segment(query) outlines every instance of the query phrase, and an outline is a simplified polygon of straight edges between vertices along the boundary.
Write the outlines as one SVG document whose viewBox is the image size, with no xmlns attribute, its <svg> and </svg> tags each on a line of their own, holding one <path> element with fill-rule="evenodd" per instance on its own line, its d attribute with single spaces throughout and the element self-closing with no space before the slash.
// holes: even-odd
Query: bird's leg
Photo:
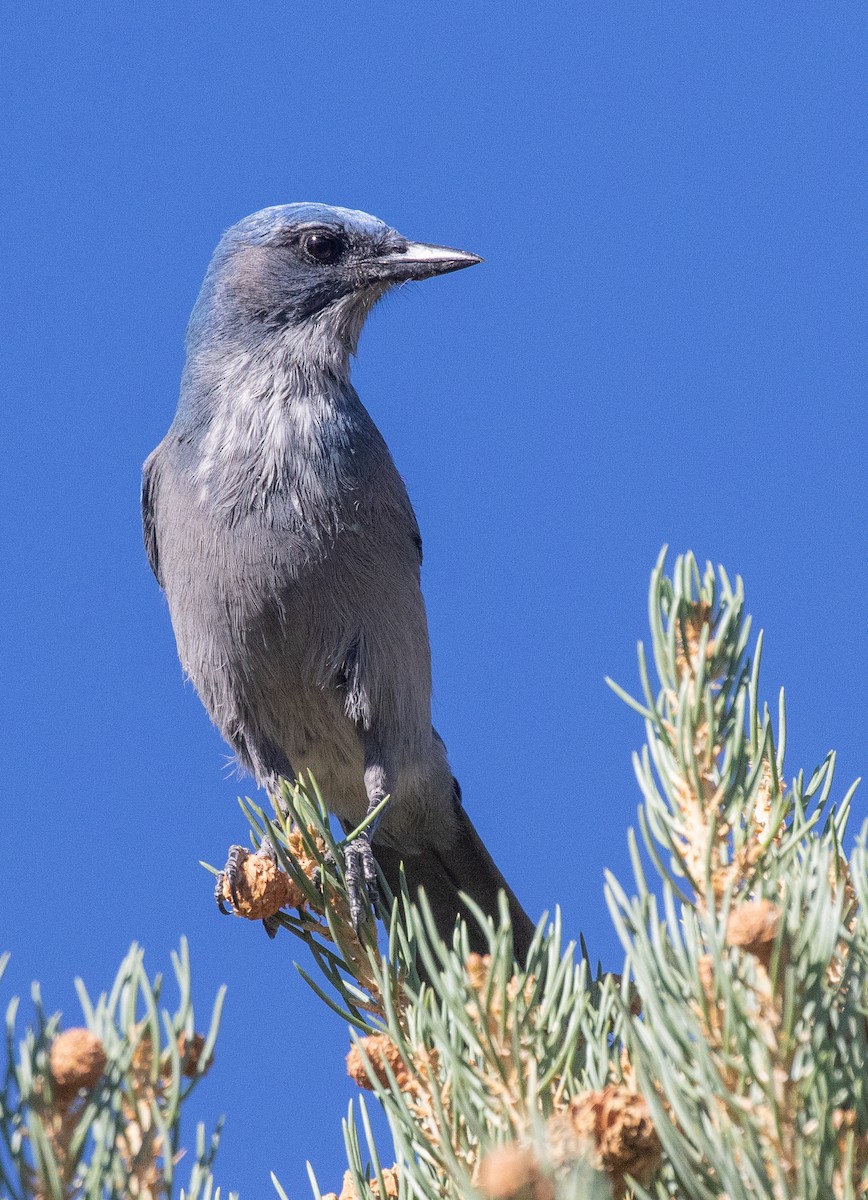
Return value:
<svg viewBox="0 0 868 1200">
<path fill-rule="evenodd" d="M 375 860 L 371 843 L 381 816 L 381 814 L 344 848 L 345 871 L 351 919 L 356 932 L 360 931 L 364 910 L 364 896 L 375 911 L 379 895 Z M 387 783 L 388 775 L 379 748 L 370 737 L 365 737 L 365 785 L 368 802 L 366 816 L 370 816 L 390 792 Z"/>
<path fill-rule="evenodd" d="M 261 786 L 265 787 L 276 813 L 285 820 L 290 815 L 280 793 L 282 779 L 291 784 L 295 781 L 295 774 L 289 761 L 280 749 L 270 743 L 259 743 L 256 752 L 251 748 L 252 744 L 242 731 L 237 731 L 231 742 L 240 764 L 253 774 Z M 215 889 L 215 899 L 221 914 L 231 915 L 226 905 L 225 889 L 227 884 L 233 907 L 238 908 L 239 860 L 248 853 L 244 847 L 234 844 L 229 850 L 226 865 L 216 878 Z M 271 839 L 267 836 L 262 839 L 257 854 L 277 863 L 276 853 Z M 270 938 L 275 936 L 277 925 L 274 918 L 264 918 L 263 924 Z"/>
<path fill-rule="evenodd" d="M 276 816 L 284 822 L 291 820 L 291 813 L 284 800 L 281 793 L 281 786 L 285 783 L 291 788 L 296 782 L 296 776 L 288 760 L 280 751 L 271 750 L 269 761 L 278 761 L 280 765 L 273 769 L 259 771 L 257 778 L 266 791 Z"/>
</svg>

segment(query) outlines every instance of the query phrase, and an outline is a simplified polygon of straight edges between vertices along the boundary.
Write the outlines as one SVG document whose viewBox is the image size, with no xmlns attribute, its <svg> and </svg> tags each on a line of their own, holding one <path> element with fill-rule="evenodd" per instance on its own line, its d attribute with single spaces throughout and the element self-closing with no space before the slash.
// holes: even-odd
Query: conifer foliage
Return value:
<svg viewBox="0 0 868 1200">
<path fill-rule="evenodd" d="M 38 984 L 32 987 L 34 1018 L 19 1041 L 16 1032 L 18 999 L 11 1000 L 6 1013 L 6 1065 L 0 1081 L 0 1195 L 5 1200 L 103 1200 L 116 1197 L 158 1200 L 179 1194 L 189 1200 L 221 1200 L 210 1170 L 219 1144 L 219 1128 L 209 1137 L 200 1124 L 193 1153 L 186 1155 L 181 1172 L 180 1118 L 182 1106 L 211 1065 L 225 989 L 221 989 L 214 1005 L 207 1036 L 197 1032 L 191 998 L 189 954 L 185 940 L 171 958 L 179 999 L 172 1010 L 162 1006 L 163 980 L 147 976 L 142 949 L 134 944 L 122 963 L 111 989 L 93 1002 L 81 980 L 75 981 L 85 1025 L 61 1029 L 60 1014 L 46 1015 Z M 0 960 L 0 975 L 9 959 Z M 183 1177 L 187 1190 L 177 1191 Z"/>
<path fill-rule="evenodd" d="M 605 898 L 625 956 L 616 974 L 592 970 L 585 948 L 567 939 L 558 913 L 540 923 L 526 963 L 514 963 L 505 904 L 499 926 L 477 913 L 490 947 L 486 955 L 470 953 L 467 929 L 459 923 L 450 947 L 439 940 L 427 905 L 385 890 L 358 936 L 350 921 L 342 852 L 312 779 L 285 788 L 273 815 L 245 801 L 254 850 L 237 856 L 241 879 L 225 903 L 306 943 L 313 965 L 298 970 L 330 1010 L 351 1029 L 347 1070 L 363 1091 L 344 1119 L 347 1173 L 323 1193 L 311 1168 L 314 1195 L 324 1200 L 396 1197 L 402 1200 L 545 1200 L 670 1197 L 686 1200 L 799 1200 L 811 1196 L 850 1200 L 868 1196 L 868 862 L 865 833 L 847 834 L 853 788 L 835 800 L 833 753 L 810 775 L 785 772 L 786 717 L 782 695 L 773 716 L 760 698 L 761 635 L 752 643 L 741 583 L 684 555 L 667 575 L 661 554 L 650 587 L 651 654 L 639 649 L 640 698 L 611 685 L 644 721 L 645 746 L 634 762 L 642 797 L 638 835 L 629 834 L 634 881 L 605 880 Z M 173 1196 L 180 1105 L 211 1062 L 219 1005 L 206 1038 L 195 1037 L 185 947 L 175 966 L 183 997 L 177 1012 L 157 1019 L 159 985 L 148 984 L 138 951 L 130 952 L 111 994 L 92 1005 L 82 990 L 87 1029 L 64 1031 L 41 1013 L 19 1045 L 9 1033 L 6 1085 L 0 1100 L 0 1178 L 9 1197 Z M 188 1197 L 214 1198 L 211 1166 L 216 1143 L 200 1132 Z M 386 1112 L 389 1146 L 374 1136 L 368 1106 L 373 1100 Z"/>
</svg>

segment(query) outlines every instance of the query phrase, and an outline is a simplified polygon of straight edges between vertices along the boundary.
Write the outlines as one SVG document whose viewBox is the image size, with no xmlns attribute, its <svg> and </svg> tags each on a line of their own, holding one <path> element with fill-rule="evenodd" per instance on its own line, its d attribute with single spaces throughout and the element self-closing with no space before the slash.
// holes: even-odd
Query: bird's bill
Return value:
<svg viewBox="0 0 868 1200">
<path fill-rule="evenodd" d="M 396 283 L 414 280 L 420 280 L 472 266 L 483 261 L 480 256 L 452 248 L 416 242 L 407 242 L 405 250 L 392 252 L 377 259 L 372 264 L 376 271 L 378 278 Z"/>
</svg>

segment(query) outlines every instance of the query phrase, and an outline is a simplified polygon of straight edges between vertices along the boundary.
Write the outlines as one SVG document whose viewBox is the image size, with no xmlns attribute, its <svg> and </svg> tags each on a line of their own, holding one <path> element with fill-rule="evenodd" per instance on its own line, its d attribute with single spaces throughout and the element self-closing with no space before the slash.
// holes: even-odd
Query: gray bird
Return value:
<svg viewBox="0 0 868 1200">
<path fill-rule="evenodd" d="M 443 743 L 432 727 L 430 649 L 420 581 L 421 538 L 407 491 L 381 434 L 350 383 L 350 362 L 370 308 L 392 287 L 480 263 L 476 254 L 411 241 L 366 213 L 312 203 L 269 207 L 237 223 L 219 241 L 189 322 L 178 412 L 166 436 L 144 464 L 142 502 L 145 541 L 150 565 L 167 597 L 181 662 L 218 729 L 259 785 L 275 795 L 280 780 L 310 769 L 332 811 L 349 831 L 389 794 L 391 798 L 374 830 L 346 845 L 346 868 L 354 920 L 361 917 L 363 890 L 376 894 L 375 858 L 394 891 L 403 860 L 410 889 L 425 887 L 441 936 L 450 941 L 462 890 L 496 918 L 498 889 L 505 890 L 512 915 L 516 955 L 523 958 L 534 929 L 466 815 Z"/>
</svg>

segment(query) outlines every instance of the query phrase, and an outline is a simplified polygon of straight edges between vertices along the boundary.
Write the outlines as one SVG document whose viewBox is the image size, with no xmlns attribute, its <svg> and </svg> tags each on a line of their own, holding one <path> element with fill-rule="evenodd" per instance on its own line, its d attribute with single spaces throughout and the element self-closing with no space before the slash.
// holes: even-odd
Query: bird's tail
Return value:
<svg viewBox="0 0 868 1200">
<path fill-rule="evenodd" d="M 507 899 L 512 925 L 515 957 L 520 964 L 524 964 L 535 928 L 498 868 L 464 809 L 458 806 L 456 813 L 458 827 L 454 845 L 440 852 L 430 848 L 420 855 L 407 856 L 389 847 L 373 844 L 374 855 L 393 893 L 400 893 L 400 867 L 402 862 L 411 897 L 423 888 L 440 937 L 450 946 L 456 918 L 459 914 L 467 923 L 471 949 L 481 953 L 488 952 L 488 943 L 460 895 L 465 892 L 497 924 L 499 917 L 498 892 L 503 891 Z"/>
</svg>

